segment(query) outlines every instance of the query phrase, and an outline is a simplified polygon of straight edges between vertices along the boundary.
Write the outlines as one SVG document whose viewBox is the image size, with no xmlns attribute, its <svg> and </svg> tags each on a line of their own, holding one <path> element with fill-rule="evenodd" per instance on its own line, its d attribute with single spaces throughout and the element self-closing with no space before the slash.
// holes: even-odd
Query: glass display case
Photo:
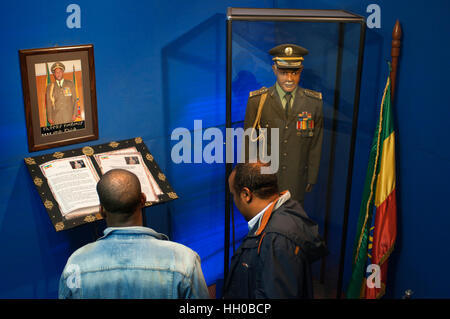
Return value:
<svg viewBox="0 0 450 319">
<path fill-rule="evenodd" d="M 323 10 L 228 8 L 227 17 L 227 25 L 226 114 L 226 128 L 243 128 L 249 92 L 274 86 L 276 78 L 272 69 L 272 56 L 267 52 L 273 47 L 286 43 L 300 45 L 310 52 L 305 56 L 299 86 L 306 89 L 321 93 L 323 117 L 323 141 L 317 180 L 311 192 L 305 193 L 304 208 L 308 215 L 319 224 L 319 229 L 327 244 L 330 254 L 312 266 L 315 285 L 315 295 L 319 298 L 339 298 L 342 290 L 342 276 L 346 237 L 358 112 L 359 95 L 365 30 L 365 22 L 363 17 L 341 10 Z M 228 248 L 234 249 L 248 232 L 247 223 L 236 210 L 226 186 L 225 211 L 225 277 L 228 271 L 228 265 L 231 253 Z M 232 171 L 233 163 L 226 163 L 226 177 Z"/>
</svg>

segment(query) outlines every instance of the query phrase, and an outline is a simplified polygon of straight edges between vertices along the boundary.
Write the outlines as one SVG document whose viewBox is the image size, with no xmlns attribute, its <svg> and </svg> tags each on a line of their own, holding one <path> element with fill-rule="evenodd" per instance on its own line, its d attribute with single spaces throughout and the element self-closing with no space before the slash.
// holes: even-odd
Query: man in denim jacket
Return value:
<svg viewBox="0 0 450 319">
<path fill-rule="evenodd" d="M 196 252 L 187 247 L 177 243 L 169 241 L 166 235 L 158 233 L 142 225 L 142 208 L 146 201 L 145 195 L 141 192 L 140 182 L 134 174 L 125 170 L 114 169 L 104 174 L 97 185 L 97 189 L 101 206 L 101 212 L 105 219 L 108 227 L 104 232 L 104 236 L 93 243 L 88 244 L 74 252 L 69 259 L 61 276 L 59 287 L 59 298 L 210 298 L 201 268 L 200 259 Z"/>
</svg>

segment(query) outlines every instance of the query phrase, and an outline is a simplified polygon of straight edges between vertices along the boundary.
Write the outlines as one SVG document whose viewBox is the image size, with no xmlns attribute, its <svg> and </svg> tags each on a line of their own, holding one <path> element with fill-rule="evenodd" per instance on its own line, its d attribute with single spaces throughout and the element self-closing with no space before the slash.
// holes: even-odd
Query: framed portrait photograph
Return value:
<svg viewBox="0 0 450 319">
<path fill-rule="evenodd" d="M 34 49 L 19 50 L 26 121 L 29 151 L 35 151 L 98 139 L 98 125 L 93 44 L 88 45 L 70 46 Z"/>
</svg>

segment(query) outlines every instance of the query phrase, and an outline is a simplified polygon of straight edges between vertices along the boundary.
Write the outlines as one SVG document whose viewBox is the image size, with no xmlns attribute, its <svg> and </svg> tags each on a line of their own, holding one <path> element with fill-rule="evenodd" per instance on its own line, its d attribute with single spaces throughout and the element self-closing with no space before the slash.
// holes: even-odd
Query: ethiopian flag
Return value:
<svg viewBox="0 0 450 319">
<path fill-rule="evenodd" d="M 76 99 L 77 111 L 77 115 L 76 120 L 80 120 L 81 118 L 80 102 L 79 99 L 78 89 L 76 81 L 75 68 L 74 64 L 73 66 L 73 83 L 75 87 L 76 93 Z"/>
<path fill-rule="evenodd" d="M 46 91 L 44 92 L 47 92 L 47 88 L 50 84 L 51 86 L 51 79 L 49 71 L 48 64 L 46 63 L 45 62 L 46 66 Z M 46 126 L 50 126 L 50 123 L 48 121 L 47 111 L 47 107 L 45 108 L 46 114 Z M 45 103 L 48 103 L 47 98 L 47 94 L 45 94 L 45 98 L 44 99 Z"/>
<path fill-rule="evenodd" d="M 354 244 L 352 276 L 347 291 L 347 298 L 363 298 L 372 299 L 379 298 L 384 295 L 387 278 L 387 261 L 394 247 L 396 236 L 396 181 L 395 158 L 395 135 L 391 102 L 390 81 L 388 77 L 382 100 L 379 118 L 373 140 L 371 149 L 357 228 L 357 233 Z"/>
</svg>

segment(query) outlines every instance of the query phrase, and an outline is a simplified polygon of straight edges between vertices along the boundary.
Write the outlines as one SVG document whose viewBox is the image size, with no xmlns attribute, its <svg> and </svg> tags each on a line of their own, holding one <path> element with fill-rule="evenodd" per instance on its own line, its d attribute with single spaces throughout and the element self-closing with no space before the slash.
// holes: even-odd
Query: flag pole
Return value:
<svg viewBox="0 0 450 319">
<path fill-rule="evenodd" d="M 399 21 L 397 20 L 393 30 L 392 37 L 392 41 L 391 52 L 392 60 L 390 66 L 390 71 L 389 78 L 387 82 L 385 91 L 384 95 L 386 94 L 386 89 L 391 89 L 390 100 L 388 96 L 386 102 L 388 106 L 388 117 L 393 115 L 390 113 L 390 105 L 393 100 L 393 96 L 394 86 L 396 81 L 396 77 L 398 69 L 398 61 L 400 54 L 400 47 L 401 29 Z M 353 269 L 352 277 L 351 277 L 349 285 L 346 296 L 352 298 L 361 298 L 361 294 L 363 290 L 361 288 L 366 286 L 364 284 L 365 280 L 364 275 L 360 272 L 363 271 L 357 262 L 359 254 L 356 249 L 360 250 L 358 245 L 358 248 L 355 248 L 353 258 L 356 258 L 354 264 L 358 267 Z M 358 221 L 358 229 L 360 229 L 360 237 L 364 232 L 368 232 L 365 223 L 366 222 L 363 218 L 360 211 L 360 217 Z M 395 147 L 390 143 L 385 151 L 383 146 L 383 155 L 387 154 L 391 155 L 395 154 Z M 380 112 L 379 126 L 376 127 L 381 130 L 383 111 L 383 106 L 385 103 L 385 97 L 383 95 L 383 100 Z M 377 169 L 376 163 L 378 163 L 378 159 L 374 158 L 374 164 L 372 173 L 376 173 Z M 393 128 L 388 126 L 385 128 L 388 128 L 387 132 L 391 132 L 388 137 L 393 135 Z M 366 204 L 373 200 L 369 197 L 365 198 L 363 193 L 363 201 L 366 200 Z M 366 236 L 365 243 L 365 249 L 368 249 L 368 238 L 367 240 L 368 233 L 363 236 Z M 376 144 L 378 148 L 380 144 L 379 136 L 376 142 L 375 137 L 373 143 L 377 143 Z M 387 254 L 383 255 L 381 259 L 386 258 L 383 256 L 387 256 L 391 253 L 389 251 Z M 372 144 L 372 148 L 371 153 L 369 159 L 373 156 L 372 153 L 374 144 Z M 395 161 L 394 156 L 390 156 L 389 159 Z M 371 166 L 369 161 L 369 167 L 367 173 L 369 175 L 369 170 Z M 377 237 L 377 241 L 379 241 L 380 236 L 378 233 Z M 364 220 L 364 224 L 361 228 L 360 224 Z M 367 185 L 368 175 L 366 177 L 366 184 L 365 189 Z M 395 197 L 395 187 L 391 194 L 394 193 Z M 381 294 L 384 294 L 384 286 Z M 383 214 L 387 214 L 386 210 Z M 374 234 L 373 240 L 375 240 L 375 236 Z M 381 260 L 380 264 L 384 263 Z M 378 206 L 377 208 L 377 215 L 378 213 Z M 359 241 L 361 243 L 361 236 Z M 389 123 L 388 121 L 383 124 Z M 339 289 L 342 286 L 338 286 Z M 378 157 L 378 152 L 376 156 Z M 386 264 L 383 265 L 386 267 Z M 386 138 L 383 140 L 387 140 Z M 367 208 L 366 213 L 367 215 Z M 359 281 L 364 280 L 361 282 Z"/>
<path fill-rule="evenodd" d="M 391 57 L 392 57 L 390 77 L 391 83 L 391 101 L 393 101 L 394 97 L 395 90 L 398 65 L 398 61 L 400 54 L 400 50 L 402 31 L 399 21 L 397 20 L 393 29 L 392 35 L 391 52 Z"/>
</svg>

